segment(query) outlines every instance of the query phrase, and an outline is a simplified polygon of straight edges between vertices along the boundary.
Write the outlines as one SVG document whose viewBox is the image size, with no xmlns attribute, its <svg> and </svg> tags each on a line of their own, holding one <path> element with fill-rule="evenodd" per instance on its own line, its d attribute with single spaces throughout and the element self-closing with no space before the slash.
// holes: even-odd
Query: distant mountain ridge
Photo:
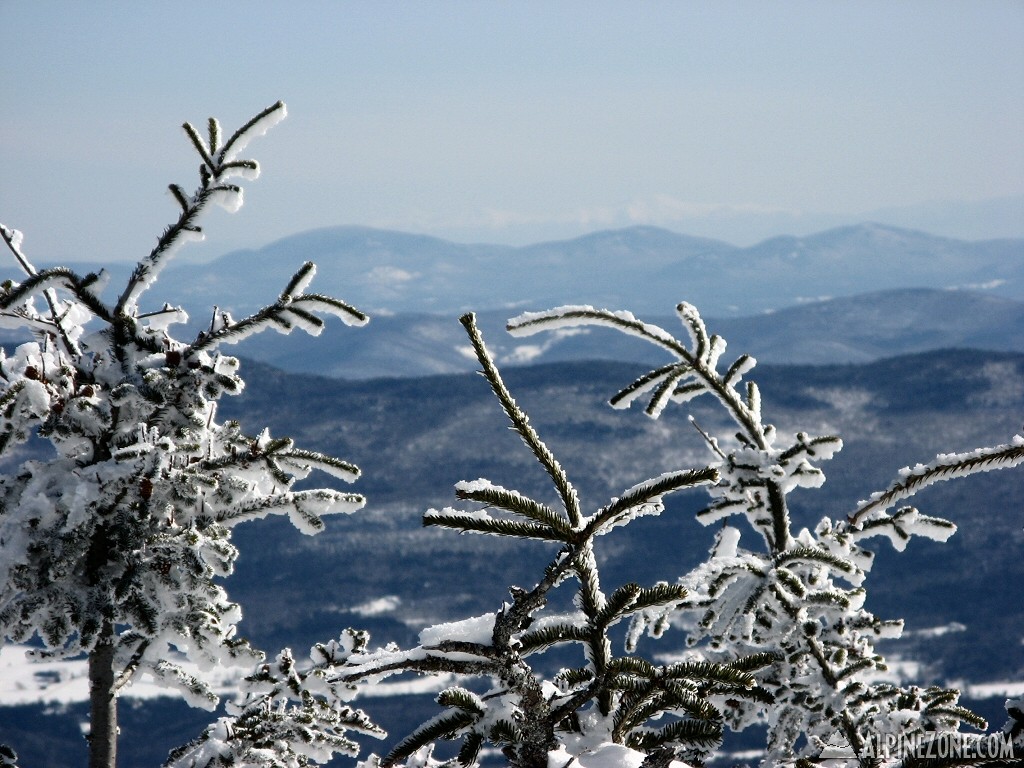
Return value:
<svg viewBox="0 0 1024 768">
<path fill-rule="evenodd" d="M 266 334 L 239 347 L 238 352 L 292 371 L 352 378 L 458 373 L 473 367 L 457 317 L 464 310 L 475 310 L 502 365 L 589 359 L 656 361 L 651 350 L 614 335 L 595 331 L 514 340 L 503 333 L 504 321 L 524 310 L 540 310 L 563 304 L 588 304 L 626 310 L 674 329 L 673 307 L 682 299 L 696 305 L 717 331 L 767 363 L 860 363 L 892 355 L 953 346 L 1024 352 L 1024 239 L 966 242 L 872 223 L 827 230 L 807 237 L 775 237 L 746 248 L 648 226 L 597 232 L 577 238 L 518 247 L 455 243 L 433 237 L 353 226 L 332 227 L 295 234 L 256 250 L 235 251 L 205 264 L 170 263 L 147 300 L 158 306 L 165 301 L 185 306 L 192 318 L 192 328 L 176 335 L 188 339 L 206 323 L 215 305 L 238 318 L 275 299 L 297 267 L 309 259 L 319 264 L 314 290 L 347 300 L 373 317 L 367 329 L 342 329 L 333 324 L 320 339 Z M 112 290 L 125 278 L 128 267 L 113 269 Z"/>
<path fill-rule="evenodd" d="M 683 298 L 699 306 L 706 316 L 741 316 L 776 310 L 808 300 L 899 288 L 988 288 L 999 296 L 1024 300 L 1024 240 L 959 241 L 872 223 L 830 230 L 806 237 L 776 237 L 745 249 L 719 241 L 693 237 L 650 226 L 598 232 L 578 238 L 519 247 L 455 243 L 428 236 L 348 226 L 302 232 L 255 250 L 234 251 L 204 265 L 170 265 L 161 278 L 160 298 L 186 297 L 195 318 L 204 317 L 214 303 L 239 315 L 276 296 L 298 265 L 309 259 L 319 264 L 318 291 L 341 297 L 373 313 L 419 312 L 453 314 L 469 309 L 484 310 L 511 307 L 539 308 L 566 303 L 613 305 L 644 312 L 664 312 Z"/>
<path fill-rule="evenodd" d="M 709 329 L 727 339 L 731 349 L 742 349 L 764 363 L 789 364 L 862 363 L 896 355 L 953 347 L 1024 352 L 1024 302 L 974 292 L 926 289 L 906 289 L 872 293 L 790 307 L 774 313 L 738 318 L 708 318 Z M 468 352 L 465 334 L 454 315 L 405 314 L 375 317 L 365 328 L 349 329 L 335 324 L 317 338 L 265 334 L 248 340 L 235 349 L 238 354 L 270 363 L 284 370 L 352 379 L 417 376 L 474 371 L 476 363 Z M 523 339 L 512 338 L 503 328 L 516 309 L 478 312 L 478 320 L 489 347 L 503 365 L 603 359 L 658 364 L 665 362 L 663 354 L 654 347 L 605 329 L 583 329 L 570 334 L 549 333 Z M 680 320 L 666 313 L 673 308 L 668 304 L 655 313 L 635 313 L 644 319 L 677 333 Z"/>
</svg>

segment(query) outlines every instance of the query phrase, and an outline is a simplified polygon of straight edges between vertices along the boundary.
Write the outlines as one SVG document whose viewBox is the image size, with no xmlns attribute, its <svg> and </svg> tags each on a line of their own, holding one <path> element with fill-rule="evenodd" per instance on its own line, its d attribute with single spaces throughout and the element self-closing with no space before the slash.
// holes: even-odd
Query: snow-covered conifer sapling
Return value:
<svg viewBox="0 0 1024 768">
<path fill-rule="evenodd" d="M 427 511 L 422 522 L 462 532 L 528 539 L 552 552 L 533 585 L 510 587 L 511 600 L 492 613 L 427 628 L 419 635 L 419 645 L 407 651 L 391 648 L 351 655 L 336 679 L 352 683 L 373 682 L 400 673 L 454 675 L 458 681 L 436 697 L 443 711 L 397 743 L 383 758 L 371 757 L 366 766 L 438 765 L 433 753 L 437 740 L 460 740 L 461 746 L 453 763 L 474 766 L 482 748 L 499 749 L 514 768 L 546 768 L 553 760 L 570 765 L 573 756 L 599 748 L 617 755 L 652 756 L 651 765 L 667 765 L 677 758 L 706 756 L 720 741 L 722 714 L 712 702 L 714 697 L 768 703 L 771 694 L 756 683 L 753 673 L 773 659 L 769 653 L 755 652 L 723 661 L 697 660 L 662 665 L 635 653 L 615 653 L 611 630 L 641 612 L 669 610 L 688 597 L 685 587 L 663 583 L 645 586 L 630 582 L 607 592 L 601 582 L 597 541 L 641 516 L 660 514 L 667 494 L 718 481 L 715 468 L 682 469 L 643 480 L 601 506 L 586 512 L 570 479 L 512 397 L 485 346 L 472 313 L 462 318 L 483 373 L 511 425 L 549 477 L 557 504 L 551 505 L 483 479 L 457 484 L 456 497 L 480 506 L 469 511 L 450 508 Z M 578 665 L 558 670 L 543 661 L 546 651 L 577 647 Z M 548 605 L 553 590 L 564 584 L 573 584 L 573 611 L 555 610 Z"/>
<path fill-rule="evenodd" d="M 604 326 L 638 337 L 665 350 L 671 361 L 636 380 L 610 399 L 612 407 L 623 408 L 644 399 L 646 415 L 656 419 L 669 404 L 683 404 L 705 393 L 717 399 L 738 431 L 731 435 L 714 436 L 693 423 L 710 450 L 718 480 L 706 486 L 712 501 L 696 518 L 704 525 L 721 524 L 708 560 L 678 580 L 688 594 L 672 606 L 638 611 L 629 632 L 632 643 L 646 630 L 657 636 L 674 623 L 684 629 L 692 653 L 709 661 L 725 662 L 757 653 L 773 654 L 775 661 L 755 673 L 757 684 L 771 694 L 772 704 L 736 698 L 725 708 L 726 724 L 737 731 L 757 722 L 769 726 L 763 765 L 792 765 L 834 749 L 852 765 L 880 765 L 866 740 L 893 735 L 908 740 L 958 731 L 962 723 L 984 729 L 985 721 L 959 704 L 958 690 L 898 685 L 878 680 L 886 662 L 874 647 L 877 639 L 900 636 L 903 622 L 881 620 L 864 608 L 866 578 L 874 555 L 860 544 L 880 535 L 902 552 L 914 535 L 945 541 L 957 528 L 949 521 L 924 515 L 911 506 L 894 506 L 934 482 L 1024 463 L 1024 438 L 1016 436 L 1007 444 L 960 454 L 939 455 L 933 462 L 901 471 L 899 479 L 840 519 L 823 517 L 814 529 L 793 530 L 786 496 L 797 487 L 818 488 L 826 479 L 817 465 L 843 447 L 839 438 L 799 432 L 785 439 L 762 419 L 760 393 L 756 383 L 742 379 L 755 365 L 753 358 L 742 354 L 722 373 L 718 366 L 727 343 L 709 332 L 695 307 L 681 302 L 676 311 L 689 337 L 686 344 L 661 327 L 638 320 L 632 314 L 571 305 L 511 319 L 507 329 L 517 337 L 561 327 Z M 754 536 L 748 548 L 740 545 L 744 531 Z"/>
<path fill-rule="evenodd" d="M 216 310 L 208 327 L 189 343 L 172 337 L 171 326 L 188 320 L 184 311 L 167 303 L 142 306 L 161 271 L 181 245 L 203 237 L 200 221 L 213 203 L 233 212 L 242 204 L 241 179 L 256 179 L 260 166 L 240 155 L 248 143 L 286 116 L 283 102 L 264 110 L 228 137 L 211 117 L 205 135 L 188 123 L 183 129 L 201 159 L 199 187 L 192 193 L 170 185 L 181 212 L 136 267 L 116 300 L 103 298 L 104 275 L 80 275 L 65 267 L 37 270 L 23 253 L 21 232 L 1 225 L 0 233 L 21 274 L 0 287 L 0 326 L 28 330 L 33 338 L 9 354 L 0 352 L 0 454 L 14 469 L 0 477 L 0 635 L 8 641 L 42 640 L 35 658 L 87 656 L 90 691 L 90 767 L 108 768 L 116 762 L 118 692 L 142 672 L 183 695 L 191 704 L 212 709 L 219 700 L 201 676 L 187 673 L 179 660 L 204 668 L 224 664 L 251 666 L 264 656 L 236 634 L 241 613 L 217 580 L 231 573 L 238 553 L 230 540 L 233 526 L 270 515 L 286 515 L 305 534 L 320 531 L 324 514 L 355 511 L 365 503 L 360 495 L 330 489 L 292 490 L 295 481 L 318 469 L 347 482 L 357 479 L 359 469 L 344 461 L 295 447 L 289 438 L 243 434 L 239 423 L 217 421 L 217 400 L 243 390 L 238 361 L 219 349 L 263 330 L 321 332 L 326 314 L 362 326 L 368 317 L 343 301 L 308 291 L 316 267 L 304 263 L 272 304 L 241 320 Z M 333 726 L 340 734 L 346 721 L 363 730 L 374 730 L 363 715 L 333 707 Z M 348 747 L 340 737 L 325 747 Z M 291 709 L 312 706 L 308 698 Z"/>
</svg>

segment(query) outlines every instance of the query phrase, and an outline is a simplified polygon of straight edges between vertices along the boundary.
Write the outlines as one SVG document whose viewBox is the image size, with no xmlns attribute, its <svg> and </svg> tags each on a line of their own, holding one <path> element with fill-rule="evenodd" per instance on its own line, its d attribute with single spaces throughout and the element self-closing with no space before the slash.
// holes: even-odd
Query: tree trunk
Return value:
<svg viewBox="0 0 1024 768">
<path fill-rule="evenodd" d="M 116 768 L 116 761 L 118 727 L 114 667 L 114 631 L 109 622 L 105 622 L 98 642 L 91 653 L 88 662 L 90 702 L 89 768 Z"/>
</svg>

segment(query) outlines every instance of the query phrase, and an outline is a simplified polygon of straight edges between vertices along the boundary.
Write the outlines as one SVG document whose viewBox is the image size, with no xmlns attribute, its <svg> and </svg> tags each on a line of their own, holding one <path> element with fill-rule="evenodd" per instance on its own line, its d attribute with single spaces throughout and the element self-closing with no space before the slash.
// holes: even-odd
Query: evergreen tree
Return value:
<svg viewBox="0 0 1024 768">
<path fill-rule="evenodd" d="M 286 115 L 280 101 L 225 138 L 217 121 L 210 118 L 206 137 L 186 122 L 183 129 L 201 158 L 199 187 L 190 195 L 177 185 L 169 187 L 182 211 L 148 256 L 139 262 L 116 301 L 102 298 L 103 275 L 81 275 L 62 267 L 37 271 L 22 251 L 22 233 L 0 225 L 0 234 L 24 276 L 4 283 L 0 292 L 0 325 L 29 330 L 35 338 L 8 355 L 0 351 L 0 454 L 11 463 L 50 444 L 45 457 L 28 459 L 0 480 L 0 634 L 9 641 L 43 640 L 37 658 L 88 656 L 91 708 L 90 765 L 99 768 L 116 764 L 117 692 L 142 671 L 185 696 L 190 703 L 212 709 L 218 698 L 199 676 L 188 674 L 177 659 L 205 668 L 224 663 L 251 665 L 263 657 L 235 632 L 241 613 L 217 580 L 231 573 L 238 552 L 231 542 L 231 528 L 246 521 L 283 513 L 305 534 L 319 532 L 324 514 L 353 511 L 365 504 L 362 496 L 328 489 L 294 490 L 293 483 L 316 469 L 350 482 L 359 470 L 349 463 L 295 447 L 288 438 L 243 434 L 238 423 L 216 421 L 217 399 L 243 391 L 237 359 L 221 354 L 221 347 L 270 328 L 286 334 L 297 327 L 316 336 L 324 326 L 323 313 L 351 325 L 364 325 L 367 316 L 342 301 L 307 291 L 316 269 L 310 262 L 301 267 L 273 303 L 243 320 L 215 310 L 210 326 L 189 343 L 175 340 L 169 328 L 188 319 L 182 309 L 169 305 L 139 306 L 171 257 L 185 242 L 203 238 L 199 221 L 213 202 L 233 212 L 242 204 L 242 190 L 235 179 L 256 179 L 260 166 L 239 156 L 248 143 Z"/>
<path fill-rule="evenodd" d="M 618 654 L 613 651 L 613 628 L 643 612 L 668 610 L 687 598 L 686 588 L 663 583 L 647 586 L 629 582 L 606 593 L 601 580 L 597 541 L 641 516 L 660 514 L 666 494 L 717 481 L 717 471 L 710 468 L 684 469 L 644 480 L 587 514 L 571 481 L 508 391 L 470 314 L 462 318 L 484 375 L 511 424 L 549 477 L 558 504 L 551 505 L 482 479 L 457 484 L 456 497 L 480 506 L 472 510 L 429 510 L 423 524 L 469 533 L 529 539 L 553 553 L 532 587 L 510 586 L 511 600 L 492 613 L 425 629 L 413 649 L 387 648 L 350 654 L 330 677 L 335 683 L 372 683 L 403 672 L 456 677 L 457 682 L 437 695 L 443 711 L 400 741 L 383 758 L 371 757 L 364 766 L 423 766 L 440 764 L 432 755 L 437 740 L 461 740 L 455 764 L 474 765 L 483 747 L 499 748 L 515 768 L 544 768 L 553 759 L 568 765 L 574 756 L 598 749 L 610 759 L 664 766 L 683 758 L 700 759 L 720 742 L 723 715 L 712 699 L 740 699 L 765 705 L 772 696 L 755 681 L 754 672 L 771 661 L 772 655 L 756 651 L 724 662 L 699 660 L 660 664 L 634 653 Z M 554 590 L 567 583 L 574 584 L 573 611 L 555 610 L 548 605 Z M 575 647 L 581 655 L 578 665 L 560 669 L 545 660 L 545 654 Z"/>
<path fill-rule="evenodd" d="M 864 582 L 874 555 L 860 543 L 882 535 L 900 552 L 914 535 L 945 541 L 956 530 L 952 522 L 924 515 L 911 506 L 893 507 L 934 482 L 1024 463 L 1024 438 L 1015 435 L 1011 443 L 962 454 L 941 455 L 930 463 L 903 470 L 891 487 L 870 497 L 843 519 L 823 518 L 813 530 L 793 530 L 786 497 L 795 487 L 818 488 L 825 480 L 816 463 L 830 458 L 843 444 L 834 436 L 813 437 L 801 432 L 784 441 L 773 426 L 762 421 L 759 387 L 749 380 L 741 392 L 741 381 L 756 362 L 743 354 L 722 373 L 718 370 L 726 341 L 710 334 L 695 307 L 682 302 L 676 310 L 689 336 L 687 345 L 660 327 L 637 320 L 632 314 L 574 305 L 516 317 L 507 326 L 514 335 L 528 335 L 546 329 L 587 325 L 611 327 L 659 346 L 674 359 L 635 381 L 610 399 L 620 409 L 644 398 L 646 414 L 656 419 L 670 403 L 684 403 L 707 393 L 719 401 L 738 431 L 727 437 L 713 436 L 694 423 L 712 453 L 719 480 L 708 487 L 712 503 L 696 517 L 705 525 L 722 523 L 707 561 L 679 580 L 688 595 L 668 609 L 645 609 L 634 618 L 629 635 L 632 643 L 646 630 L 657 636 L 673 622 L 688 630 L 687 643 L 706 660 L 723 662 L 757 653 L 772 654 L 775 662 L 756 673 L 757 684 L 771 694 L 772 704 L 735 698 L 724 708 L 727 724 L 737 731 L 757 722 L 769 726 L 764 765 L 790 764 L 821 755 L 827 748 L 851 756 L 854 764 L 871 767 L 878 763 L 867 741 L 892 735 L 907 739 L 956 730 L 964 723 L 984 729 L 986 721 L 958 704 L 959 691 L 936 688 L 901 687 L 875 680 L 886 664 L 874 645 L 879 638 L 900 636 L 903 622 L 882 620 L 864 609 Z M 741 547 L 738 521 L 755 536 L 751 548 Z"/>
</svg>

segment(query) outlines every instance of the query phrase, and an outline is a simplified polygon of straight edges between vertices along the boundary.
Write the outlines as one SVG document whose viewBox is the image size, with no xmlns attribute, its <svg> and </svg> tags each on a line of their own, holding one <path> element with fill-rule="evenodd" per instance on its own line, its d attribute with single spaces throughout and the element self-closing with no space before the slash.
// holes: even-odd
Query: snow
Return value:
<svg viewBox="0 0 1024 768">
<path fill-rule="evenodd" d="M 458 679 L 456 675 L 449 673 L 439 673 L 434 675 L 415 678 L 398 682 L 380 682 L 360 686 L 358 698 L 386 698 L 390 697 L 436 693 L 454 685 Z"/>
<path fill-rule="evenodd" d="M 228 186 L 214 188 L 211 191 L 211 201 L 215 203 L 230 213 L 235 213 L 243 206 L 243 192 L 240 188 Z"/>
<path fill-rule="evenodd" d="M 17 229 L 5 229 L 5 231 L 10 240 L 11 249 L 15 251 L 20 251 L 22 243 L 23 243 L 24 235 L 22 231 Z"/>
<path fill-rule="evenodd" d="M 25 645 L 12 644 L 0 647 L 0 707 L 36 704 L 70 704 L 89 701 L 87 660 L 82 659 L 46 661 L 32 661 L 25 657 L 31 648 Z M 360 686 L 358 698 L 380 698 L 435 693 L 454 684 L 458 678 L 451 674 L 440 674 L 395 682 L 378 682 Z M 241 681 L 249 673 L 249 669 L 216 667 L 204 673 L 204 678 L 218 695 L 229 698 L 236 694 Z M 118 697 L 139 700 L 150 700 L 171 695 L 168 687 L 143 674 L 121 690 Z M 200 669 L 198 664 L 181 663 L 187 674 L 199 675 Z"/>
<path fill-rule="evenodd" d="M 484 478 L 479 478 L 472 481 L 460 481 L 455 484 L 456 490 L 468 493 L 476 493 L 491 490 L 500 492 L 506 490 L 500 486 L 494 484 Z"/>
<path fill-rule="evenodd" d="M 379 284 L 390 285 L 406 283 L 419 277 L 419 273 L 410 272 L 404 269 L 386 265 L 374 267 L 367 274 L 367 278 L 369 282 Z"/>
<path fill-rule="evenodd" d="M 909 681 L 920 679 L 923 669 L 921 663 L 912 659 L 907 659 L 897 656 L 889 656 L 885 661 L 887 669 L 883 670 L 874 670 L 862 673 L 860 679 L 872 683 L 879 683 L 883 682 L 900 685 Z"/>
<path fill-rule="evenodd" d="M 735 387 L 746 373 L 753 369 L 757 365 L 757 361 L 753 356 L 747 355 L 742 355 L 730 369 L 728 377 L 724 381 L 727 386 Z"/>
<path fill-rule="evenodd" d="M 233 160 L 239 152 L 243 151 L 251 140 L 265 135 L 271 128 L 287 117 L 287 109 L 285 103 L 279 102 L 267 109 L 265 114 L 253 123 L 248 130 L 237 137 L 226 156 L 224 160 Z"/>
<path fill-rule="evenodd" d="M 737 557 L 737 549 L 740 536 L 740 531 L 737 527 L 726 525 L 718 532 L 717 541 L 714 550 L 714 557 L 727 559 Z"/>
<path fill-rule="evenodd" d="M 547 768 L 640 768 L 646 757 L 645 753 L 634 750 L 622 745 L 611 743 L 603 743 L 596 747 L 575 756 L 571 754 L 562 746 L 557 750 L 548 753 L 548 759 Z M 688 764 L 674 760 L 669 763 L 669 768 L 689 768 Z"/>
<path fill-rule="evenodd" d="M 605 309 L 599 310 L 590 305 L 567 305 L 543 312 L 527 312 L 509 320 L 507 327 L 509 334 L 518 337 L 528 336 L 543 331 L 571 328 L 588 325 L 595 325 L 613 328 L 645 340 L 654 342 L 675 352 L 679 346 L 677 341 L 666 331 L 658 326 L 641 322 L 629 311 L 612 311 Z"/>
<path fill-rule="evenodd" d="M 548 768 L 566 768 L 571 765 L 583 768 L 639 768 L 642 764 L 645 757 L 644 753 L 637 752 L 621 745 L 611 744 L 604 744 L 591 751 L 573 758 L 564 748 L 549 753 Z"/>
<path fill-rule="evenodd" d="M 946 290 L 984 291 L 992 290 L 1002 286 L 1008 282 L 1004 279 L 997 278 L 985 281 L 973 283 L 969 283 L 950 287 Z"/>
<path fill-rule="evenodd" d="M 869 499 L 858 503 L 858 511 L 855 517 L 859 519 L 865 512 L 872 511 L 872 517 L 876 517 L 898 501 L 910 497 L 923 488 L 938 482 L 965 477 L 976 473 L 1017 466 L 1024 461 L 1024 438 L 1016 434 L 1008 444 L 976 449 L 968 452 L 941 454 L 927 464 L 918 464 L 912 468 L 905 467 L 899 471 L 900 481 L 886 491 L 873 493 Z"/>
<path fill-rule="evenodd" d="M 908 637 L 913 636 L 925 638 L 934 638 L 953 633 L 964 632 L 967 628 L 964 624 L 957 622 L 951 622 L 950 624 L 916 630 L 909 632 L 905 632 L 904 636 Z"/>
<path fill-rule="evenodd" d="M 435 646 L 445 641 L 454 641 L 490 645 L 492 638 L 496 614 L 492 612 L 475 617 L 459 621 L 439 624 L 424 629 L 419 636 L 419 644 L 426 647 Z"/>
<path fill-rule="evenodd" d="M 511 364 L 526 364 L 540 357 L 546 350 L 549 345 L 520 345 L 513 348 L 513 351 L 504 356 L 501 362 L 507 362 Z"/>
</svg>

